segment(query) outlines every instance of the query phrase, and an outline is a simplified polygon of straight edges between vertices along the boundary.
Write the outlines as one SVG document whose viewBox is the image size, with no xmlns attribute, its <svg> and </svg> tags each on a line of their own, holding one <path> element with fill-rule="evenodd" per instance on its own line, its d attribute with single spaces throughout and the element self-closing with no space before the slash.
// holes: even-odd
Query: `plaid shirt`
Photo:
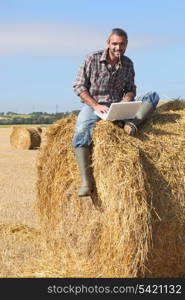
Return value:
<svg viewBox="0 0 185 300">
<path fill-rule="evenodd" d="M 109 64 L 107 60 L 107 50 L 103 51 L 99 51 L 95 52 L 88 56 L 84 62 L 81 66 L 74 85 L 73 88 L 78 97 L 83 91 L 88 91 L 93 98 L 98 102 L 117 102 L 121 101 L 124 95 L 128 92 L 132 92 L 136 95 L 136 87 L 134 83 L 134 77 L 135 75 L 133 63 L 127 56 L 122 55 L 122 56 L 118 64 L 114 67 Z"/>
</svg>

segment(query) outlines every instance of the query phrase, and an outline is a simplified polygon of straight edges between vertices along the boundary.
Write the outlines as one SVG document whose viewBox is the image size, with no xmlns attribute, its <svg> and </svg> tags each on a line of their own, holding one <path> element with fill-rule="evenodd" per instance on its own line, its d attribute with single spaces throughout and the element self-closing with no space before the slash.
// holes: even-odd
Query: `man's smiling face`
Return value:
<svg viewBox="0 0 185 300">
<path fill-rule="evenodd" d="M 111 59 L 119 58 L 125 52 L 127 45 L 127 39 L 123 36 L 119 36 L 115 34 L 111 35 L 108 41 L 109 55 Z"/>
</svg>

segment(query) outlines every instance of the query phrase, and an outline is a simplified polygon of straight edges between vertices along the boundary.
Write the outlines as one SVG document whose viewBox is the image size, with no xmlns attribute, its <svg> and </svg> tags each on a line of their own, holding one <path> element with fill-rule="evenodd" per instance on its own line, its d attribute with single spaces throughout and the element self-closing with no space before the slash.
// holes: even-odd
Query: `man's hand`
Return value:
<svg viewBox="0 0 185 300">
<path fill-rule="evenodd" d="M 80 96 L 83 102 L 84 102 L 91 107 L 96 111 L 99 113 L 104 113 L 108 112 L 109 109 L 110 108 L 104 105 L 99 104 L 89 93 L 88 91 L 85 91 L 81 93 Z"/>
<path fill-rule="evenodd" d="M 123 98 L 121 101 L 124 102 L 128 102 L 132 101 L 132 100 L 134 97 L 135 96 L 133 92 L 128 92 Z"/>
<path fill-rule="evenodd" d="M 122 97 L 124 98 L 120 101 L 123 102 L 129 102 L 133 99 L 132 98 L 128 96 L 124 96 L 126 97 Z"/>
<path fill-rule="evenodd" d="M 103 105 L 96 103 L 98 104 L 94 105 L 94 107 L 93 107 L 95 111 L 97 111 L 99 113 L 107 113 L 109 109 L 110 108 L 105 105 Z"/>
</svg>

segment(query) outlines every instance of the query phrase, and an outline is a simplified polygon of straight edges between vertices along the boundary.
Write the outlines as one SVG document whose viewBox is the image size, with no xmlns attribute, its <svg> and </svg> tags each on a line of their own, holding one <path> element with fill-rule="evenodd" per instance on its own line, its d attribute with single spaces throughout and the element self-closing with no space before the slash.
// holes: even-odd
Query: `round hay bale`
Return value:
<svg viewBox="0 0 185 300">
<path fill-rule="evenodd" d="M 185 153 L 184 149 L 185 139 L 185 109 L 171 110 L 156 111 L 150 122 L 145 124 L 136 137 L 127 136 L 122 129 L 110 122 L 102 121 L 98 122 L 93 134 L 92 166 L 95 183 L 95 189 L 92 197 L 79 198 L 77 194 L 80 182 L 80 177 L 71 143 L 76 119 L 73 115 L 67 118 L 60 120 L 47 128 L 47 143 L 40 152 L 38 159 L 37 206 L 49 247 L 62 263 L 63 268 L 68 270 L 69 277 L 185 277 L 185 249 L 184 245 L 185 213 L 185 180 Z"/>
<path fill-rule="evenodd" d="M 37 129 L 33 128 L 15 127 L 13 127 L 11 131 L 10 138 L 10 143 L 12 147 L 12 148 L 17 149 L 27 150 L 30 149 L 38 149 L 40 146 L 41 142 L 41 138 L 40 134 Z"/>
<path fill-rule="evenodd" d="M 41 135 L 42 131 L 42 128 L 41 127 L 37 127 L 35 128 Z"/>
</svg>

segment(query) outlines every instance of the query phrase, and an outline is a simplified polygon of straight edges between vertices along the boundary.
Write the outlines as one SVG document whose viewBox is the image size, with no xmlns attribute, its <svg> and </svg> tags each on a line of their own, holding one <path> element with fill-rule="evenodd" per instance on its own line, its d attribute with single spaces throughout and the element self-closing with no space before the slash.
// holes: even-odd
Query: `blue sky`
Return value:
<svg viewBox="0 0 185 300">
<path fill-rule="evenodd" d="M 66 1 L 60 0 L 0 0 L 0 112 L 12 111 L 26 113 L 35 111 L 64 112 L 81 108 L 80 99 L 74 94 L 72 86 L 81 63 L 87 54 L 106 47 L 106 39 L 112 28 L 119 27 L 127 31 L 129 39 L 128 47 L 125 54 L 131 58 L 135 65 L 137 91 L 138 95 L 150 90 L 158 91 L 160 98 L 175 98 L 179 97 L 185 99 L 185 36 L 184 32 L 185 24 L 185 2 L 181 0 L 157 0 L 153 1 L 143 0 L 121 0 L 113 1 L 103 0 L 99 1 L 71 0 Z"/>
</svg>

